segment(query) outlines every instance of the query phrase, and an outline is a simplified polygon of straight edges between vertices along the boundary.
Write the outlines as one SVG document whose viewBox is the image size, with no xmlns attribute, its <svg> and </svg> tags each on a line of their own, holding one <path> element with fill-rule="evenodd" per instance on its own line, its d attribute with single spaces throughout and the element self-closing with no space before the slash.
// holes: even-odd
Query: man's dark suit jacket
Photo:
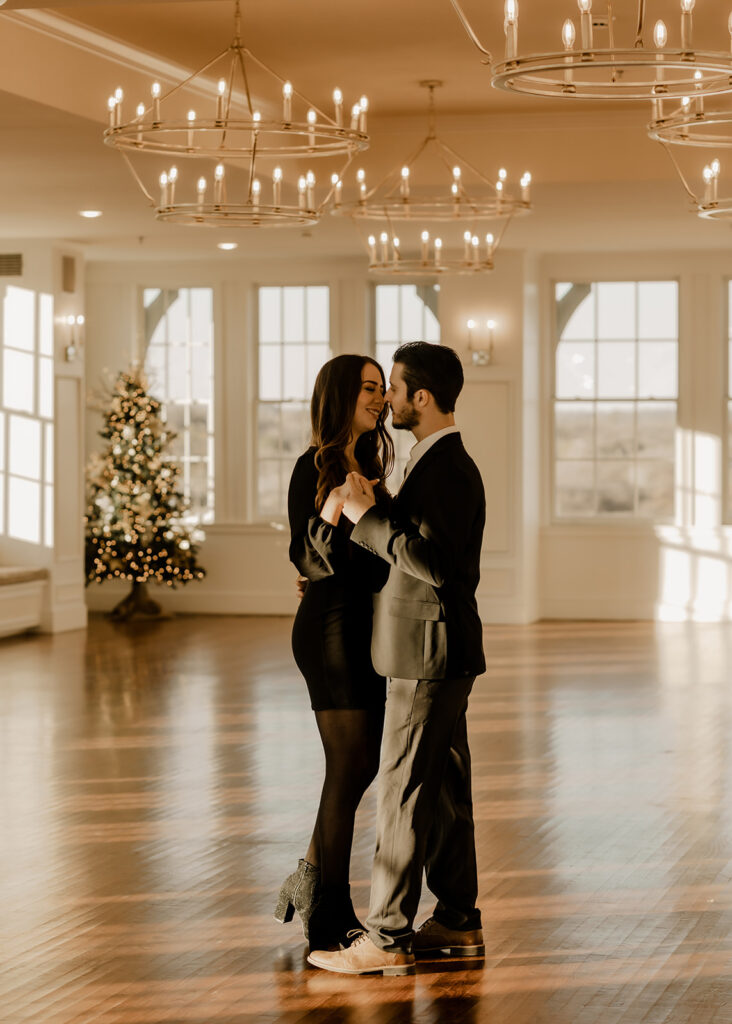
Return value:
<svg viewBox="0 0 732 1024">
<path fill-rule="evenodd" d="M 381 675 L 412 679 L 445 679 L 478 675 L 485 670 L 481 624 L 475 597 L 479 576 L 480 551 L 485 520 L 485 494 L 479 470 L 466 451 L 458 432 L 439 438 L 417 462 L 388 509 L 379 505 L 368 510 L 354 528 L 350 539 L 385 560 L 390 567 L 387 583 L 375 596 L 372 653 L 374 668 Z"/>
</svg>

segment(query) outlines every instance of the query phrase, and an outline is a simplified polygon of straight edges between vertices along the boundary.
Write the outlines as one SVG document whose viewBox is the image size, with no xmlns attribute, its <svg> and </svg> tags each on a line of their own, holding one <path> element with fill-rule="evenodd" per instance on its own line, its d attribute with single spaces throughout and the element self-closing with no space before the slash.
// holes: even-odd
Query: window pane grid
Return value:
<svg viewBox="0 0 732 1024">
<path fill-rule="evenodd" d="M 53 349 L 53 296 L 10 285 L 1 291 L 0 402 L 0 533 L 32 544 L 49 546 L 53 541 L 53 432 L 54 380 Z"/>
<path fill-rule="evenodd" d="M 677 282 L 597 282 L 590 285 L 562 283 L 555 288 L 557 336 L 553 406 L 554 470 L 554 512 L 559 519 L 605 516 L 667 520 L 673 517 L 674 491 L 674 438 L 677 391 Z"/>
<path fill-rule="evenodd" d="M 256 407 L 256 475 L 254 509 L 256 519 L 279 520 L 287 515 L 287 493 L 290 477 L 295 461 L 307 446 L 310 434 L 310 398 L 318 370 L 330 358 L 329 291 L 328 286 L 262 286 L 258 293 L 259 340 L 258 345 L 258 387 Z"/>
<path fill-rule="evenodd" d="M 440 326 L 438 312 L 439 285 L 420 286 L 412 284 L 389 285 L 375 286 L 375 355 L 388 380 L 394 353 L 401 344 L 412 341 L 424 341 L 440 344 Z M 414 439 L 410 431 L 400 431 L 392 430 L 395 448 L 395 465 L 389 481 L 391 491 L 398 489 Z"/>
<path fill-rule="evenodd" d="M 166 289 L 143 289 L 146 352 L 145 367 L 151 393 L 163 403 L 165 422 L 176 435 L 166 456 L 179 464 L 181 489 L 190 506 L 188 519 L 205 524 L 214 520 L 213 351 L 213 291 L 209 288 Z"/>
</svg>

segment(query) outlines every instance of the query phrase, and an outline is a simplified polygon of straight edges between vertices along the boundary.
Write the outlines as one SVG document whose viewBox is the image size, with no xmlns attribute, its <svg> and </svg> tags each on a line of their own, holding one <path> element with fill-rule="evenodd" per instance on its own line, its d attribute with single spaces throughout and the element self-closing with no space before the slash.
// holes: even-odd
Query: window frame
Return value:
<svg viewBox="0 0 732 1024">
<path fill-rule="evenodd" d="M 247 521 L 256 528 L 269 527 L 279 531 L 286 529 L 288 518 L 286 506 L 280 515 L 259 515 L 259 462 L 259 407 L 262 402 L 259 392 L 260 354 L 260 313 L 259 300 L 260 290 L 266 288 L 326 288 L 328 295 L 328 360 L 339 353 L 334 342 L 337 317 L 336 298 L 337 282 L 331 279 L 306 280 L 298 279 L 287 279 L 287 275 L 283 275 L 284 280 L 279 278 L 274 280 L 262 279 L 255 282 L 252 287 L 253 298 L 250 325 L 253 342 L 249 364 L 252 383 L 249 421 L 251 442 L 248 447 L 249 457 L 249 466 L 247 474 Z M 300 399 L 274 399 L 263 401 L 267 404 L 281 405 L 291 401 L 301 405 Z M 306 396 L 305 403 L 309 409 L 310 396 Z M 285 341 L 279 341 L 280 346 L 286 345 Z"/>
<path fill-rule="evenodd" d="M 137 290 L 138 328 L 141 350 L 137 351 L 136 355 L 146 375 L 145 363 L 150 343 L 145 336 L 145 292 L 150 290 L 186 292 L 205 290 L 211 293 L 211 346 L 210 398 L 207 403 L 210 407 L 207 430 L 207 452 L 205 457 L 194 457 L 195 461 L 209 464 L 207 475 L 207 512 L 211 518 L 195 517 L 190 509 L 185 518 L 195 521 L 196 528 L 204 530 L 220 520 L 220 492 L 217 479 L 217 465 L 221 459 L 219 433 L 220 400 L 217 369 L 219 364 L 219 322 L 218 307 L 219 297 L 215 283 L 196 280 L 182 283 L 172 282 L 139 284 Z M 165 457 L 177 463 L 181 467 L 180 486 L 185 495 L 185 479 L 184 460 L 168 452 Z M 166 410 L 171 400 L 154 395 Z M 190 337 L 185 346 L 190 358 L 192 343 Z M 213 507 L 208 503 L 213 495 Z M 170 307 L 165 307 L 165 317 Z M 150 380 L 147 387 L 150 391 Z M 168 341 L 165 347 L 169 349 Z"/>
<path fill-rule="evenodd" d="M 558 399 L 556 395 L 556 355 L 560 339 L 557 334 L 556 311 L 556 286 L 562 283 L 593 285 L 609 283 L 634 283 L 674 282 L 677 289 L 677 355 L 676 398 L 644 399 L 637 397 L 622 399 L 575 399 L 578 405 L 602 402 L 633 402 L 636 421 L 639 403 L 672 402 L 676 408 L 676 429 L 678 429 L 681 396 L 682 338 L 682 278 L 679 273 L 669 274 L 660 270 L 656 273 L 634 273 L 631 266 L 626 273 L 602 272 L 591 275 L 568 272 L 559 276 L 552 274 L 548 276 L 548 363 L 546 373 L 547 388 L 545 392 L 547 399 L 546 415 L 544 421 L 548 440 L 546 457 L 547 477 L 546 509 L 545 522 L 552 528 L 605 528 L 609 527 L 630 530 L 646 530 L 674 524 L 677 514 L 677 495 L 679 483 L 679 467 L 676 450 L 673 457 L 674 479 L 674 508 L 668 517 L 643 516 L 634 511 L 627 513 L 595 513 L 585 516 L 575 515 L 559 516 L 556 510 L 556 464 L 555 403 L 572 399 Z M 591 460 L 596 468 L 598 460 L 594 453 Z M 640 340 L 636 334 L 632 341 L 637 346 Z M 635 466 L 639 459 L 634 455 L 632 460 Z M 634 493 L 637 498 L 637 480 Z M 593 450 L 597 441 L 593 438 Z M 636 363 L 636 384 L 638 371 Z"/>
</svg>

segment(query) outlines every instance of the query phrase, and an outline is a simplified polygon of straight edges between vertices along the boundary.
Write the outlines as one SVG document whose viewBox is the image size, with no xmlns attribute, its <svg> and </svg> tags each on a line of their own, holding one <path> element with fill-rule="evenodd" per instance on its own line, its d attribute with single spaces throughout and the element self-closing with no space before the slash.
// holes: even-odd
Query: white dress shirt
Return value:
<svg viewBox="0 0 732 1024">
<path fill-rule="evenodd" d="M 411 449 L 408 461 L 406 465 L 402 485 L 419 460 L 438 440 L 447 435 L 460 432 L 458 425 L 452 425 L 434 432 L 415 444 Z"/>
</svg>

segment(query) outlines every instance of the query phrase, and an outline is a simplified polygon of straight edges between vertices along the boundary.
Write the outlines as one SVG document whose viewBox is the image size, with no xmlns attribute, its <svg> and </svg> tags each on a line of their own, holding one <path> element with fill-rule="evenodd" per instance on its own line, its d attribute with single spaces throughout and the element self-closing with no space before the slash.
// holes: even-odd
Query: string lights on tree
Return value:
<svg viewBox="0 0 732 1024">
<path fill-rule="evenodd" d="M 87 469 L 86 562 L 86 583 L 101 583 L 112 578 L 132 582 L 131 592 L 113 611 L 114 617 L 126 619 L 137 613 L 148 615 L 160 614 L 160 606 L 147 595 L 147 583 L 151 581 L 172 587 L 204 578 L 205 572 L 197 563 L 197 531 L 185 521 L 187 502 L 179 487 L 179 466 L 164 454 L 175 435 L 167 429 L 161 418 L 161 404 L 148 393 L 145 378 L 138 368 L 120 373 L 106 399 L 103 429 L 99 432 L 105 443 L 104 451 L 91 457 Z"/>
</svg>

